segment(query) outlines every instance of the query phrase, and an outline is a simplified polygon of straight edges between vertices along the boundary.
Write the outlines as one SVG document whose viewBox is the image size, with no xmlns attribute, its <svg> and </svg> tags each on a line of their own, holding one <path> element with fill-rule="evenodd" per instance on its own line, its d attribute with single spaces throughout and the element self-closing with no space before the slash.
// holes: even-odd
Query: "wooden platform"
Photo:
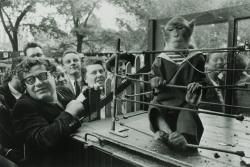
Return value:
<svg viewBox="0 0 250 167">
<path fill-rule="evenodd" d="M 168 147 L 159 141 L 152 140 L 152 137 L 143 133 L 152 134 L 149 128 L 149 124 L 147 114 L 143 114 L 126 119 L 122 119 L 120 116 L 120 120 L 116 122 L 116 129 L 120 129 L 125 127 L 118 125 L 122 121 L 124 124 L 142 131 L 141 133 L 130 128 L 122 133 L 125 134 L 129 137 L 121 137 L 110 133 L 111 123 L 111 119 L 106 119 L 83 124 L 73 138 L 81 142 L 86 146 L 90 146 L 101 151 L 105 154 L 108 154 L 116 157 L 125 162 L 134 166 L 210 166 L 247 166 L 241 159 L 241 157 L 237 155 L 213 151 L 201 149 L 195 151 L 179 152 Z M 231 118 L 229 118 L 204 114 L 200 114 L 200 116 L 204 126 L 204 133 L 200 145 L 235 151 L 245 151 L 246 156 L 250 156 L 250 133 L 249 129 L 250 125 L 250 119 L 248 118 L 241 122 Z M 95 137 L 89 136 L 86 142 L 84 138 L 86 133 L 90 133 L 100 138 L 105 146 L 101 146 Z M 220 156 L 215 159 L 215 153 L 216 153 Z M 132 115 L 136 113 L 129 113 Z M 228 144 L 232 146 L 225 146 Z"/>
</svg>

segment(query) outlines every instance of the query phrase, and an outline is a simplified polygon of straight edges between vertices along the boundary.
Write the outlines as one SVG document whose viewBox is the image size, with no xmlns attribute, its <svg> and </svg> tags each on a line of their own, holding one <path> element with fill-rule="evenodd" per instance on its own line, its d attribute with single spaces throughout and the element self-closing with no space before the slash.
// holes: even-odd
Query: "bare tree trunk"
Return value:
<svg viewBox="0 0 250 167">
<path fill-rule="evenodd" d="M 12 45 L 13 51 L 18 51 L 18 35 L 17 30 L 13 30 L 13 40 Z"/>
<path fill-rule="evenodd" d="M 82 52 L 82 48 L 83 40 L 84 37 L 81 35 L 77 33 L 76 35 L 77 37 L 77 52 L 80 52 L 78 53 Z"/>
</svg>

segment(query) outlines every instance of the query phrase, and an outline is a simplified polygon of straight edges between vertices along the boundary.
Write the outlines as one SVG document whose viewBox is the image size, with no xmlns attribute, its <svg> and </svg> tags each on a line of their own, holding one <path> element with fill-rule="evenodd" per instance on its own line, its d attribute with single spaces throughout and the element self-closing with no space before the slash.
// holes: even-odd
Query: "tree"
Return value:
<svg viewBox="0 0 250 167">
<path fill-rule="evenodd" d="M 129 34 L 136 34 L 135 37 L 137 37 L 137 42 L 135 42 L 136 38 L 132 38 L 132 42 L 129 38 L 128 41 L 134 43 L 139 44 L 137 49 L 142 50 L 147 49 L 147 34 L 148 20 L 153 19 L 165 18 L 169 18 L 178 15 L 184 15 L 194 13 L 201 12 L 239 5 L 246 3 L 250 3 L 246 0 L 198 0 L 200 1 L 194 0 L 158 0 L 133 0 L 135 1 L 127 0 L 122 1 L 118 0 L 106 0 L 110 3 L 120 7 L 124 9 L 126 13 L 130 14 L 130 15 L 135 17 L 137 22 L 137 28 L 133 28 L 128 20 L 121 18 L 117 18 L 119 25 L 124 29 L 126 29 Z M 224 25 L 216 25 L 215 27 L 205 26 L 198 29 L 198 35 L 195 35 L 195 40 L 199 47 L 216 47 L 221 46 L 221 44 L 227 43 L 227 34 L 223 31 Z"/>
<path fill-rule="evenodd" d="M 21 1 L 5 0 L 0 0 L 0 18 L 2 22 L 4 29 L 8 36 L 12 46 L 13 50 L 14 51 L 18 51 L 18 31 L 21 22 L 29 11 L 31 11 L 34 6 L 36 2 L 35 0 L 25 0 Z"/>
<path fill-rule="evenodd" d="M 67 21 L 66 24 L 70 23 L 72 25 L 72 29 L 71 32 L 75 35 L 76 39 L 77 51 L 81 53 L 82 49 L 83 40 L 88 37 L 88 34 L 91 30 L 92 26 L 89 26 L 89 20 L 92 15 L 94 10 L 99 7 L 98 2 L 100 1 L 96 0 L 80 0 L 82 1 L 76 0 L 57 0 L 54 5 L 56 6 L 58 13 L 65 16 Z"/>
</svg>

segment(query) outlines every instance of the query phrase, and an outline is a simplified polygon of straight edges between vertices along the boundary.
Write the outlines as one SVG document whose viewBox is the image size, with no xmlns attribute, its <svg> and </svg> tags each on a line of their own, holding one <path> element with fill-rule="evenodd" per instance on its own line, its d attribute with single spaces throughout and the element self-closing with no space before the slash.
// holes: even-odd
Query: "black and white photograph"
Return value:
<svg viewBox="0 0 250 167">
<path fill-rule="evenodd" d="M 244 0 L 0 0 L 0 167 L 246 167 L 250 166 L 250 0 Z"/>
</svg>

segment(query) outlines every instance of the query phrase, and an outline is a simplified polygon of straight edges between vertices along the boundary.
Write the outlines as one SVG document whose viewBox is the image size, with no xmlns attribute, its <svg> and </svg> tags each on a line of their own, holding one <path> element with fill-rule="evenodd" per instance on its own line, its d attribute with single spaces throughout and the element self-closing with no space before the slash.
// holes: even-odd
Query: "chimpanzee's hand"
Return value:
<svg viewBox="0 0 250 167">
<path fill-rule="evenodd" d="M 202 94 L 202 90 L 201 87 L 203 86 L 198 83 L 194 82 L 192 83 L 190 83 L 187 87 L 186 101 L 190 104 L 194 106 L 197 106 L 200 102 Z"/>
<path fill-rule="evenodd" d="M 168 144 L 174 148 L 177 149 L 181 150 L 185 150 L 186 148 L 187 141 L 186 140 L 184 136 L 178 132 L 174 132 L 170 134 L 169 137 Z"/>
<path fill-rule="evenodd" d="M 164 87 L 166 83 L 167 82 L 160 77 L 156 76 L 157 77 L 152 78 L 150 83 L 152 88 L 155 88 L 160 89 L 164 88 Z"/>
<path fill-rule="evenodd" d="M 194 82 L 192 83 L 190 83 L 187 87 L 187 91 L 190 93 L 194 93 L 198 95 L 200 95 L 201 91 L 201 89 L 202 85 L 198 83 Z"/>
</svg>

